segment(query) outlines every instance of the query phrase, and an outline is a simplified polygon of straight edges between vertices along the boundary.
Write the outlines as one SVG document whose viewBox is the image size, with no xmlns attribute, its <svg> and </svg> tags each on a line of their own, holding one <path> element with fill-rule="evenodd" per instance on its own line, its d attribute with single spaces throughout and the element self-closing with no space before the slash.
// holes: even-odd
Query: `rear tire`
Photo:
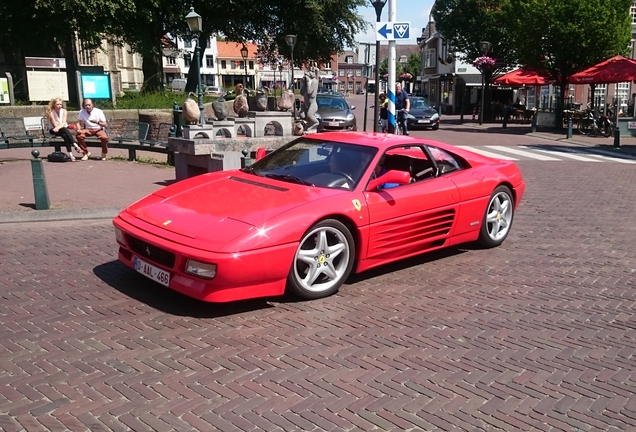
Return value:
<svg viewBox="0 0 636 432">
<path fill-rule="evenodd" d="M 512 225 L 514 214 L 514 203 L 511 191 L 508 187 L 502 185 L 497 187 L 492 193 L 482 221 L 478 242 L 482 247 L 491 248 L 501 245 L 507 237 L 510 231 Z"/>
</svg>

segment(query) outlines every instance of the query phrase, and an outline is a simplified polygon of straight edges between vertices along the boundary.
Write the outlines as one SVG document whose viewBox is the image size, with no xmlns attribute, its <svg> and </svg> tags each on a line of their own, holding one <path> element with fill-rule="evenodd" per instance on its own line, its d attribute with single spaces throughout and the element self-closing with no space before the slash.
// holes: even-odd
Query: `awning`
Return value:
<svg viewBox="0 0 636 432">
<path fill-rule="evenodd" d="M 458 74 L 457 77 L 468 87 L 480 87 L 482 84 L 482 78 L 481 74 Z"/>
</svg>

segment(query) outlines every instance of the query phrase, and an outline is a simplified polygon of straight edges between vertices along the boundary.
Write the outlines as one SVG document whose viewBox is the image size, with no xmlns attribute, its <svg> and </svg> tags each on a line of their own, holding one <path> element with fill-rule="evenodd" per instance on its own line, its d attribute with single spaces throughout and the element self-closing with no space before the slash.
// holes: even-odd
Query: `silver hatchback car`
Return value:
<svg viewBox="0 0 636 432">
<path fill-rule="evenodd" d="M 318 94 L 316 100 L 318 107 L 316 118 L 320 121 L 319 128 L 320 131 L 345 131 L 349 130 L 353 131 L 357 131 L 357 124 L 354 112 L 355 106 L 350 106 L 344 97 L 330 94 Z"/>
</svg>

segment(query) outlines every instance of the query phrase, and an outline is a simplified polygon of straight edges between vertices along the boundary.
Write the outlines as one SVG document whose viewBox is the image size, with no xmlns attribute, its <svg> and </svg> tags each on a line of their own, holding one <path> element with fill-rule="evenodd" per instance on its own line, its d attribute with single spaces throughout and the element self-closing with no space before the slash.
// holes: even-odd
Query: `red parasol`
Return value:
<svg viewBox="0 0 636 432">
<path fill-rule="evenodd" d="M 521 86 L 536 85 L 547 85 L 551 83 L 548 79 L 536 72 L 522 68 L 518 69 L 500 76 L 493 80 L 492 84 L 497 85 Z"/>
<path fill-rule="evenodd" d="M 570 83 L 577 84 L 603 84 L 623 82 L 627 82 L 636 80 L 636 61 L 630 59 L 622 56 L 615 56 L 585 70 L 572 75 L 570 79 Z"/>
</svg>

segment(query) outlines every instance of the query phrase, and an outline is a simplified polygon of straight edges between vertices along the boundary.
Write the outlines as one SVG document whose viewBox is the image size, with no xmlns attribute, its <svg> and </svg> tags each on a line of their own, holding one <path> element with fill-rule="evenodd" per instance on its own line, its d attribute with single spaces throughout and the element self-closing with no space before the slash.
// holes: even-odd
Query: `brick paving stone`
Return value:
<svg viewBox="0 0 636 432">
<path fill-rule="evenodd" d="M 200 304 L 154 284 L 117 263 L 110 220 L 72 221 L 72 235 L 59 238 L 68 229 L 69 221 L 0 224 L 0 295 L 0 320 L 4 339 L 0 352 L 0 412 L 0 427 L 40 430 L 44 427 L 74 430 L 124 430 L 129 427 L 236 430 L 375 430 L 445 430 L 627 430 L 636 427 L 636 367 L 633 323 L 636 228 L 623 222 L 631 217 L 636 173 L 626 164 L 518 162 L 528 184 L 527 195 L 517 213 L 511 235 L 500 249 L 481 250 L 469 247 L 433 253 L 353 277 L 338 294 L 318 301 L 297 301 L 290 296 L 272 300 L 222 305 Z M 474 136 L 476 146 L 501 138 L 492 134 L 458 129 L 441 132 L 454 140 Z M 516 144 L 539 142 L 539 138 L 514 134 Z"/>
</svg>

